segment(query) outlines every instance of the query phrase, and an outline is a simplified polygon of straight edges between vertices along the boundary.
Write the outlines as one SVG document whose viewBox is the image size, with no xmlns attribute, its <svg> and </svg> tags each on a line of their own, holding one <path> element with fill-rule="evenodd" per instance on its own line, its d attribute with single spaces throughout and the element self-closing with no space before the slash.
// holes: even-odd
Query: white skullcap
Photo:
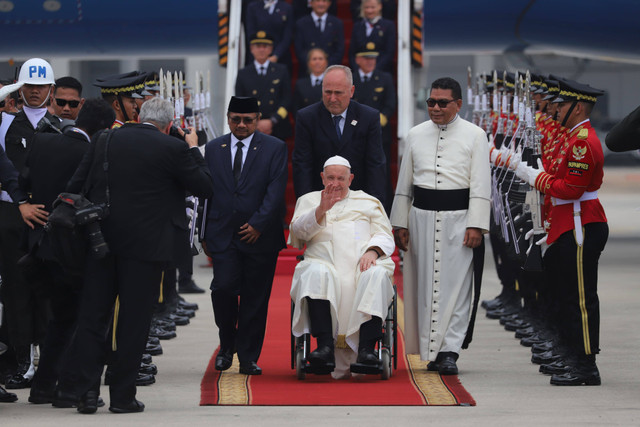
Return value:
<svg viewBox="0 0 640 427">
<path fill-rule="evenodd" d="M 326 168 L 327 166 L 336 165 L 344 166 L 350 169 L 351 169 L 351 166 L 348 160 L 343 157 L 339 156 L 336 156 L 338 155 L 328 158 L 324 164 L 323 168 Z"/>
</svg>

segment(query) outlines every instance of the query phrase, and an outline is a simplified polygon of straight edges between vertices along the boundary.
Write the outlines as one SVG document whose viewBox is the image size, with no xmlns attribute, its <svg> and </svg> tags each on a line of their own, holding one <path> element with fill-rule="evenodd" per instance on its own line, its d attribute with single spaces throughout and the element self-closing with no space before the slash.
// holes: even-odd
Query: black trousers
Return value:
<svg viewBox="0 0 640 427">
<path fill-rule="evenodd" d="M 10 343 L 13 347 L 26 346 L 43 340 L 48 318 L 48 302 L 45 296 L 25 278 L 22 270 L 18 267 L 17 262 L 26 252 L 18 247 L 24 236 L 25 226 L 18 209 L 14 204 L 0 200 L 0 276 L 2 277 L 1 298 L 4 305 L 6 323 Z"/>
<path fill-rule="evenodd" d="M 76 326 L 82 282 L 80 277 L 67 275 L 55 261 L 41 261 L 41 279 L 39 283 L 49 297 L 51 309 L 51 317 L 44 340 L 40 346 L 41 351 L 38 368 L 33 379 L 32 388 L 50 392 L 55 388 L 59 375 L 60 365 L 63 355 L 67 349 Z"/>
<path fill-rule="evenodd" d="M 577 245 L 573 230 L 566 232 L 548 248 L 544 256 L 545 268 L 550 289 L 552 289 L 558 302 L 558 328 L 561 338 L 572 353 L 579 355 L 590 355 L 599 353 L 599 328 L 600 320 L 597 287 L 599 258 L 608 238 L 608 225 L 604 223 L 591 223 L 584 226 L 584 241 L 581 247 Z"/>
<path fill-rule="evenodd" d="M 219 331 L 221 349 L 232 350 L 235 346 L 240 363 L 257 362 L 261 352 L 266 328 L 266 321 L 269 301 L 275 270 L 278 252 L 260 253 L 249 253 L 241 251 L 232 243 L 229 249 L 224 252 L 212 254 L 212 259 L 214 275 L 211 286 L 211 295 L 215 321 Z"/>
<path fill-rule="evenodd" d="M 135 382 L 148 335 L 153 305 L 159 295 L 159 284 L 165 263 L 132 259 L 110 254 L 100 260 L 88 259 L 78 318 L 78 325 L 67 355 L 63 363 L 59 383 L 59 389 L 80 397 L 99 382 L 104 365 L 105 355 L 105 334 L 111 323 L 114 304 L 119 297 L 119 306 L 115 313 L 117 317 L 116 336 L 117 349 L 110 364 L 112 375 L 110 387 L 110 396 L 111 404 L 128 404 L 135 398 L 136 392 Z"/>
</svg>

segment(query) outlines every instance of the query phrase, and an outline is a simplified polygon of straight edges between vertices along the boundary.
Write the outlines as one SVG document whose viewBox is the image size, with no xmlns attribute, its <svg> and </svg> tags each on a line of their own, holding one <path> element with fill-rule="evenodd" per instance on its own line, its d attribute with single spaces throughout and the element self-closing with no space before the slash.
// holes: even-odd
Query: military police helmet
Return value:
<svg viewBox="0 0 640 427">
<path fill-rule="evenodd" d="M 24 63 L 21 68 L 19 73 L 18 82 L 25 84 L 38 85 L 44 85 L 55 84 L 55 77 L 51 65 L 43 59 L 39 58 L 31 58 Z"/>
</svg>

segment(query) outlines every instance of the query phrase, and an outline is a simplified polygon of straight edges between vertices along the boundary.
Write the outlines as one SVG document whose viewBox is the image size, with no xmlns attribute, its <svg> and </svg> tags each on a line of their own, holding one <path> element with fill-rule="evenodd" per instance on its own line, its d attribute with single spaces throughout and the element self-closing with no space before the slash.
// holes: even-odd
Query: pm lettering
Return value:
<svg viewBox="0 0 640 427">
<path fill-rule="evenodd" d="M 35 76 L 40 77 L 46 78 L 46 67 L 44 66 L 37 66 L 33 65 L 29 67 L 29 77 L 31 78 Z"/>
</svg>

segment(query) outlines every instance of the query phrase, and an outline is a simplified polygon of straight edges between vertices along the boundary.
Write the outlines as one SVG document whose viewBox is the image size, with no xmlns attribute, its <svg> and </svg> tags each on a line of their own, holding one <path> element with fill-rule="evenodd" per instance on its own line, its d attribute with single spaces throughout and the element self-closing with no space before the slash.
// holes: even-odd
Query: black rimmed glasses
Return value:
<svg viewBox="0 0 640 427">
<path fill-rule="evenodd" d="M 236 124 L 240 124 L 242 121 L 245 125 L 249 125 L 254 123 L 257 119 L 257 117 L 252 117 L 232 116 L 228 116 L 229 119 L 232 123 Z"/>
<path fill-rule="evenodd" d="M 428 107 L 433 108 L 437 105 L 441 108 L 446 108 L 448 104 L 455 101 L 454 99 L 449 100 L 441 99 L 435 100 L 437 99 L 434 99 L 430 98 L 426 100 Z"/>
<path fill-rule="evenodd" d="M 79 106 L 80 102 L 79 100 L 68 100 L 56 98 L 55 100 L 57 105 L 60 107 L 64 107 L 68 104 L 70 108 L 76 108 Z"/>
</svg>

